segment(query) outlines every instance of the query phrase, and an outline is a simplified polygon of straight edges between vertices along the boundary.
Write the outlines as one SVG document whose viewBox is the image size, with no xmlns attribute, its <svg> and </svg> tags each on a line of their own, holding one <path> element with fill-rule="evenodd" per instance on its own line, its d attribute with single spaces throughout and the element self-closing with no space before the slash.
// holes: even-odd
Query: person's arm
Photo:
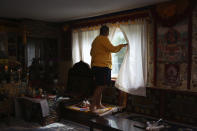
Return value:
<svg viewBox="0 0 197 131">
<path fill-rule="evenodd" d="M 116 53 L 114 52 L 119 52 L 123 46 L 124 47 L 128 45 L 129 44 L 120 44 L 117 46 L 112 45 L 112 44 L 108 38 L 106 38 L 104 43 L 103 41 L 103 46 L 108 50 L 111 52 Z"/>
</svg>

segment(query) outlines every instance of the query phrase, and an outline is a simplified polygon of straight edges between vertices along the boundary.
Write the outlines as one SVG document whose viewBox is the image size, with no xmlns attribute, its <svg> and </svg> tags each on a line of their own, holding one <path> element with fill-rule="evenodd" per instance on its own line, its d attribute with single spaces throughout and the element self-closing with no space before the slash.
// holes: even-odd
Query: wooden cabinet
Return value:
<svg viewBox="0 0 197 131">
<path fill-rule="evenodd" d="M 8 54 L 9 59 L 17 60 L 17 33 L 13 32 L 8 32 L 7 35 L 7 40 Z"/>
<path fill-rule="evenodd" d="M 11 103 L 9 99 L 4 99 L 6 100 L 0 101 L 0 119 L 4 118 L 8 118 L 6 122 L 9 122 L 9 120 L 11 112 Z"/>
<path fill-rule="evenodd" d="M 2 32 L 0 32 L 0 59 L 4 59 L 8 57 L 8 51 L 7 40 L 6 33 Z"/>
<path fill-rule="evenodd" d="M 0 32 L 0 59 L 4 59 L 9 58 L 7 59 L 17 60 L 17 41 L 18 43 L 17 39 L 18 37 L 16 32 Z"/>
</svg>

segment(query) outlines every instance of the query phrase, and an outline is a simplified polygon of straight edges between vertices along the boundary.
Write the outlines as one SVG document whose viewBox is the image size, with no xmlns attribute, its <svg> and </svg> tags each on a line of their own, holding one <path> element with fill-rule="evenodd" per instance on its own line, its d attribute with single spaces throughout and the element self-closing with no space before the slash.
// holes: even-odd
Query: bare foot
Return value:
<svg viewBox="0 0 197 131">
<path fill-rule="evenodd" d="M 98 109 L 102 109 L 107 108 L 101 104 L 97 106 Z"/>
<path fill-rule="evenodd" d="M 90 110 L 91 112 L 95 112 L 97 108 L 95 105 L 90 105 Z"/>
</svg>

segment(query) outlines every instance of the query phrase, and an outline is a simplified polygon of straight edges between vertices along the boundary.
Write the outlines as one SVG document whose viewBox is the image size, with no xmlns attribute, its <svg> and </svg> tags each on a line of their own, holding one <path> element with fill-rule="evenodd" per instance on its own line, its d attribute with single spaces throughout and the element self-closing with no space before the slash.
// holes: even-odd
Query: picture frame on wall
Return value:
<svg viewBox="0 0 197 131">
<path fill-rule="evenodd" d="M 172 88 L 176 88 L 176 87 L 181 85 L 180 74 L 180 69 L 179 64 L 166 64 L 165 67 L 165 72 L 164 70 L 165 74 L 165 77 L 164 84 L 171 87 Z"/>
</svg>

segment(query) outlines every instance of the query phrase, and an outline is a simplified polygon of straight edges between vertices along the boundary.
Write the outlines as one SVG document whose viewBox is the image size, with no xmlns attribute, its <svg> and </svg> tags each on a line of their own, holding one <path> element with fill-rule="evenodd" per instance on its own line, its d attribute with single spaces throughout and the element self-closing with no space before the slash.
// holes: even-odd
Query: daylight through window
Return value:
<svg viewBox="0 0 197 131">
<path fill-rule="evenodd" d="M 114 78 L 116 78 L 118 75 L 119 70 L 123 60 L 126 50 L 126 48 L 122 48 L 119 52 L 115 53 L 112 53 L 112 67 L 113 65 L 112 70 L 112 74 L 110 75 Z M 111 42 L 112 42 L 113 45 L 125 44 L 127 43 L 121 30 L 119 29 L 121 28 L 117 28 L 113 38 Z"/>
</svg>

